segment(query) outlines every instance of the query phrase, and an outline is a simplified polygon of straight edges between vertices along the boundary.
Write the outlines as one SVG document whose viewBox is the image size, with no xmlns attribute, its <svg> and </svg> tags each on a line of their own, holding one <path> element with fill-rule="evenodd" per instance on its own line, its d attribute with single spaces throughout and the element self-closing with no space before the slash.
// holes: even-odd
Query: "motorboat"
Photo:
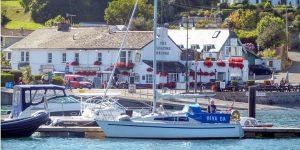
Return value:
<svg viewBox="0 0 300 150">
<path fill-rule="evenodd" d="M 184 96 L 184 94 L 171 95 L 161 96 L 157 94 L 156 85 L 156 75 L 157 70 L 156 59 L 156 44 L 157 36 L 156 32 L 157 24 L 156 26 L 157 18 L 157 0 L 154 0 L 154 36 L 153 40 L 154 42 L 153 55 L 154 53 L 153 62 L 153 103 L 152 112 L 139 117 L 133 117 L 124 112 L 120 115 L 113 115 L 110 111 L 99 109 L 99 117 L 95 119 L 97 123 L 105 133 L 106 137 L 131 138 L 179 139 L 187 139 L 210 138 L 241 138 L 244 134 L 243 130 L 238 120 L 233 118 L 234 115 L 226 113 L 209 113 L 202 111 L 198 104 L 190 105 L 185 106 L 181 112 L 171 113 L 164 112 L 156 108 L 156 102 L 160 96 L 165 98 L 168 96 L 173 98 L 176 97 L 193 97 L 193 95 Z M 138 0 L 137 0 L 130 19 L 128 27 L 119 51 L 119 56 L 125 41 L 132 19 L 133 15 L 137 7 Z M 210 97 L 207 95 L 195 94 L 199 98 Z M 113 74 L 113 72 L 108 83 L 109 88 L 110 82 Z M 114 66 L 113 71 L 115 70 L 116 66 Z"/>
<path fill-rule="evenodd" d="M 50 85 L 18 85 L 14 86 L 13 94 L 12 109 L 8 119 L 16 119 L 25 118 L 29 117 L 36 112 L 42 110 L 47 110 L 50 116 L 76 116 L 80 115 L 80 111 L 81 105 L 80 101 L 72 97 L 67 95 L 66 91 L 64 86 L 61 86 L 49 84 Z"/>
<path fill-rule="evenodd" d="M 39 111 L 37 112 L 36 112 L 29 117 L 22 118 L 20 119 L 16 119 L 5 121 L 1 121 L 1 136 L 2 138 L 21 137 L 28 137 L 32 135 L 39 127 L 40 125 L 44 124 L 49 121 L 49 114 L 45 111 Z"/>
<path fill-rule="evenodd" d="M 273 124 L 269 123 L 262 123 L 256 119 L 251 117 L 240 117 L 240 124 L 244 127 L 273 127 Z"/>
</svg>

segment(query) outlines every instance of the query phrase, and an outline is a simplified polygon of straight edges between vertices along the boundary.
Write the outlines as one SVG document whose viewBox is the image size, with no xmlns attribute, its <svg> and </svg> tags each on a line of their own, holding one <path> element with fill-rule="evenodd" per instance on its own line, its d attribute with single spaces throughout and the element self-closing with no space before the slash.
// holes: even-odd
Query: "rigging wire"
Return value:
<svg viewBox="0 0 300 150">
<path fill-rule="evenodd" d="M 124 46 L 127 39 L 129 30 L 132 23 L 133 18 L 137 8 L 138 4 L 138 0 L 136 0 L 136 4 L 135 2 L 134 8 L 129 21 L 126 31 L 121 44 L 120 47 L 118 54 L 118 55 L 115 62 L 117 63 L 118 62 L 120 58 L 121 52 L 122 51 Z M 114 73 L 116 69 L 117 65 L 115 64 L 114 66 L 111 74 L 106 88 L 105 89 L 104 95 L 106 96 L 107 94 L 107 92 L 111 85 L 112 79 L 114 75 Z"/>
</svg>

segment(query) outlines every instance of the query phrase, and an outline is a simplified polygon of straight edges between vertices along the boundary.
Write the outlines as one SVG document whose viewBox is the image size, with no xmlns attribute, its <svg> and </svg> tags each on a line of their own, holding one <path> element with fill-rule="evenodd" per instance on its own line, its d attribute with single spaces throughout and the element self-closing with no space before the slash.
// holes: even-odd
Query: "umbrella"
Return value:
<svg viewBox="0 0 300 150">
<path fill-rule="evenodd" d="M 289 73 L 287 71 L 285 78 L 285 82 L 288 83 L 289 81 L 289 74 L 288 76 Z"/>
</svg>

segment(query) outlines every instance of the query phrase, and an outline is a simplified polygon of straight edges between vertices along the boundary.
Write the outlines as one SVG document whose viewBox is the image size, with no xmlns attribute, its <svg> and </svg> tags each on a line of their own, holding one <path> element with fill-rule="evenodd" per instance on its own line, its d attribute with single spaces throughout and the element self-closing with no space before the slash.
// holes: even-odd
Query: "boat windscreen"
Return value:
<svg viewBox="0 0 300 150">
<path fill-rule="evenodd" d="M 71 103 L 79 103 L 80 101 L 72 97 L 68 96 L 63 96 L 59 97 L 55 97 L 50 99 L 48 99 L 48 103 L 58 103 L 62 104 Z"/>
<path fill-rule="evenodd" d="M 65 96 L 64 92 L 63 90 L 53 89 L 46 89 L 48 90 L 43 89 L 39 89 L 37 90 L 31 90 L 32 102 L 33 104 L 37 104 L 43 102 L 44 97 L 48 98 L 46 99 L 52 99 L 50 98 L 56 97 Z"/>
</svg>

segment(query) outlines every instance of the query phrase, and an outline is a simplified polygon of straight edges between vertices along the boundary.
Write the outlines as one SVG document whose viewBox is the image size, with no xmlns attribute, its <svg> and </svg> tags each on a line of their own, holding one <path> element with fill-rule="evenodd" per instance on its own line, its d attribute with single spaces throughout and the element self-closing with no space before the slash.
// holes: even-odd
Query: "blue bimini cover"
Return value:
<svg viewBox="0 0 300 150">
<path fill-rule="evenodd" d="M 190 118 L 191 118 L 203 123 L 229 123 L 230 121 L 230 114 L 216 113 L 212 113 L 202 112 L 201 109 L 198 104 L 194 105 L 189 105 L 187 106 L 188 108 L 187 116 Z"/>
</svg>

